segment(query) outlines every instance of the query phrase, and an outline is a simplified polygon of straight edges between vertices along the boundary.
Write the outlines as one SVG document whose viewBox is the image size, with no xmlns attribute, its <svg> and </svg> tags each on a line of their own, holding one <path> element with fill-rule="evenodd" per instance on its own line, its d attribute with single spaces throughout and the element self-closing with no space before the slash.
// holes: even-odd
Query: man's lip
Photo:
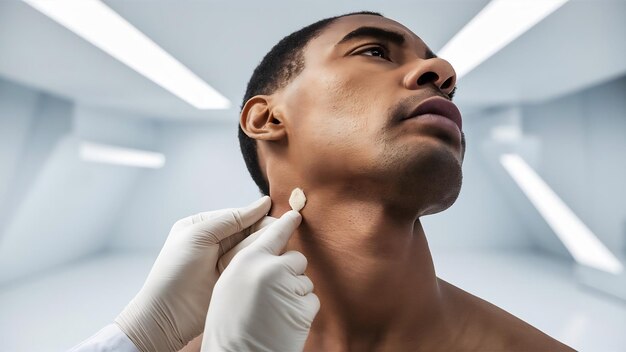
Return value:
<svg viewBox="0 0 626 352">
<path fill-rule="evenodd" d="M 456 105 L 443 97 L 436 96 L 428 98 L 418 105 L 404 120 L 416 117 L 429 113 L 443 116 L 453 121 L 458 127 L 461 132 L 462 130 L 462 119 L 461 114 Z"/>
</svg>

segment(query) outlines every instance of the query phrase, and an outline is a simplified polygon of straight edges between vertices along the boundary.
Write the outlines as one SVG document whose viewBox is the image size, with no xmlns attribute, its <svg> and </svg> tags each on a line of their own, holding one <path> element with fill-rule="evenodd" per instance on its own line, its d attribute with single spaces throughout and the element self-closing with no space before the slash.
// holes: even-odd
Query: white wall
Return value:
<svg viewBox="0 0 626 352">
<path fill-rule="evenodd" d="M 25 147 L 24 144 L 30 123 L 31 123 L 39 96 L 37 91 L 21 86 L 13 84 L 7 81 L 0 79 L 0 166 L 0 201 L 5 200 L 9 189 L 9 185 L 16 171 L 20 154 Z"/>
<path fill-rule="evenodd" d="M 242 206 L 261 196 L 249 175 L 240 153 L 236 132 L 237 125 L 233 123 L 162 122 L 159 127 L 159 142 L 158 149 L 166 155 L 166 165 L 161 169 L 144 173 L 130 197 L 111 234 L 111 248 L 161 248 L 175 220 L 203 211 Z"/>
<path fill-rule="evenodd" d="M 542 141 L 541 159 L 536 170 L 554 190 L 609 249 L 616 253 L 626 254 L 626 158 L 623 154 L 626 150 L 626 76 L 578 93 L 543 103 L 524 107 L 523 112 L 523 128 L 525 133 L 539 137 Z"/>
<path fill-rule="evenodd" d="M 129 115 L 75 105 L 66 100 L 26 88 L 11 82 L 2 80 L 0 93 L 0 124 L 5 137 L 0 142 L 3 151 L 0 155 L 7 168 L 0 172 L 1 207 L 0 226 L 0 285 L 7 285 L 16 280 L 50 271 L 61 265 L 102 250 L 130 190 L 142 170 L 133 168 L 83 162 L 79 157 L 79 143 L 88 140 L 132 147 L 147 147 L 153 143 L 152 125 L 149 121 Z"/>
</svg>

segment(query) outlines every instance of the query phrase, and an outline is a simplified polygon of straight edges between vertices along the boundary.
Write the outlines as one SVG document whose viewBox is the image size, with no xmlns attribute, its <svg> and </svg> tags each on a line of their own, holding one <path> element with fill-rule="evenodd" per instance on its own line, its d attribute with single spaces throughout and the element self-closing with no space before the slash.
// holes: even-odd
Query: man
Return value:
<svg viewBox="0 0 626 352">
<path fill-rule="evenodd" d="M 255 338 L 251 345 L 304 346 L 304 351 L 567 351 L 573 350 L 507 312 L 436 277 L 420 216 L 444 211 L 454 203 L 460 191 L 465 144 L 460 113 L 451 102 L 457 78 L 451 65 L 438 57 L 409 29 L 376 13 L 362 12 L 321 20 L 284 38 L 268 53 L 253 73 L 242 105 L 239 136 L 246 165 L 263 194 L 271 196 L 244 208 L 203 213 L 177 221 L 142 290 L 116 319 L 116 326 L 109 326 L 74 350 L 79 351 L 102 351 L 101 345 L 124 346 L 128 351 L 178 348 L 202 331 L 201 319 L 207 316 L 205 349 L 224 350 L 224 346 Z M 295 292 L 286 292 L 289 298 L 271 296 L 271 274 L 248 279 L 259 269 L 274 273 L 287 270 L 285 260 L 299 258 L 299 270 L 289 267 L 289 274 L 276 276 L 308 283 L 298 294 L 309 299 L 304 306 Z M 265 220 L 274 221 L 260 237 L 238 254 L 217 281 L 216 261 L 241 248 L 231 247 L 241 239 L 240 233 L 269 211 Z M 296 186 L 304 190 L 307 202 L 300 215 L 290 209 L 288 198 Z M 202 334 L 181 349 L 186 352 L 200 350 Z M 272 253 L 261 253 L 264 246 L 271 244 Z M 305 327 L 309 334 L 294 335 Z M 281 247 L 285 257 L 277 258 Z M 286 349 L 268 348 L 280 352 Z"/>
<path fill-rule="evenodd" d="M 572 349 L 505 311 L 436 277 L 427 241 L 419 218 L 448 209 L 457 198 L 461 187 L 465 141 L 460 121 L 455 121 L 456 131 L 437 118 L 422 113 L 434 113 L 454 120 L 459 117 L 451 106 L 440 101 L 421 110 L 417 107 L 426 100 L 452 100 L 456 81 L 454 69 L 448 62 L 435 56 L 422 40 L 403 25 L 375 13 L 363 12 L 322 20 L 286 37 L 269 52 L 254 72 L 247 89 L 241 113 L 239 139 L 247 166 L 259 189 L 274 201 L 269 216 L 277 217 L 289 210 L 288 199 L 292 189 L 299 186 L 306 193 L 307 205 L 301 212 L 303 221 L 285 248 L 303 253 L 308 260 L 307 274 L 313 282 L 321 307 L 312 325 L 304 351 L 568 351 Z"/>
</svg>

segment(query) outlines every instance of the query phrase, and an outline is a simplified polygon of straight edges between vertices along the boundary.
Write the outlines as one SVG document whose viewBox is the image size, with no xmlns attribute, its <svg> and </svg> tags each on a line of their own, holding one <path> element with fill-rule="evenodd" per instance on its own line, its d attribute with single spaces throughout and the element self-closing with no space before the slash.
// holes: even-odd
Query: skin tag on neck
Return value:
<svg viewBox="0 0 626 352">
<path fill-rule="evenodd" d="M 289 200 L 289 204 L 293 210 L 299 211 L 304 207 L 306 202 L 306 198 L 303 191 L 299 188 L 295 188 L 292 192 L 290 197 Z"/>
</svg>

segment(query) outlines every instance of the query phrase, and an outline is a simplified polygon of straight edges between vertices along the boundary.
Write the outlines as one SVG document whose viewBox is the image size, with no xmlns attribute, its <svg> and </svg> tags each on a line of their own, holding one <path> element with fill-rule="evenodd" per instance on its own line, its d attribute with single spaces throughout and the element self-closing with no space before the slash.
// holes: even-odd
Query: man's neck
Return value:
<svg viewBox="0 0 626 352">
<path fill-rule="evenodd" d="M 450 330 L 444 315 L 445 307 L 425 235 L 419 219 L 415 216 L 397 216 L 412 213 L 392 208 L 378 202 L 344 197 L 318 191 L 306 193 L 307 199 L 306 207 L 301 211 L 304 219 L 284 250 L 298 250 L 308 258 L 306 274 L 315 284 L 314 293 L 319 297 L 321 304 L 320 310 L 313 323 L 305 350 L 368 350 L 375 347 L 379 350 L 392 350 L 425 341 Z M 289 209 L 285 201 L 289 194 L 273 195 L 275 201 L 269 216 L 279 217 Z"/>
</svg>

